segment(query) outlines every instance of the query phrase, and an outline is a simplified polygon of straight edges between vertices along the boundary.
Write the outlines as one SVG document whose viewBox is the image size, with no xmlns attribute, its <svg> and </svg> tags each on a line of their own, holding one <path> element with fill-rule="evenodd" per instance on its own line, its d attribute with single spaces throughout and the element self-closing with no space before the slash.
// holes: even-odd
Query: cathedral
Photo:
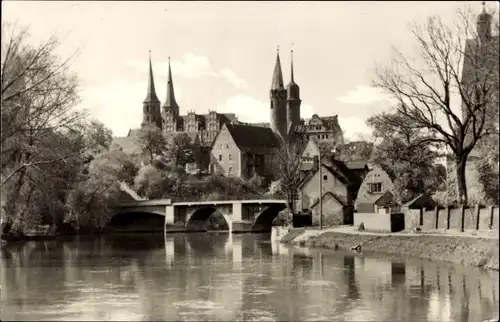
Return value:
<svg viewBox="0 0 500 322">
<path fill-rule="evenodd" d="M 317 141 L 328 141 L 343 144 L 343 134 L 338 122 L 337 115 L 325 117 L 313 115 L 311 119 L 302 119 L 300 110 L 302 101 L 300 94 L 300 87 L 295 81 L 293 62 L 293 50 L 290 68 L 290 81 L 285 87 L 283 78 L 282 67 L 278 50 L 272 78 L 270 93 L 270 123 L 255 123 L 249 124 L 238 121 L 235 113 L 221 113 L 211 110 L 206 114 L 197 114 L 193 110 L 184 115 L 180 115 L 180 107 L 176 100 L 172 73 L 169 58 L 168 68 L 167 91 L 165 101 L 162 105 L 156 93 L 151 56 L 149 60 L 148 81 L 146 97 L 143 102 L 143 116 L 141 128 L 148 126 L 157 126 L 167 137 L 176 133 L 186 133 L 195 142 L 207 150 L 211 147 L 217 135 L 225 124 L 238 124 L 271 129 L 274 134 L 282 140 L 286 141 L 294 135 L 300 135 L 307 139 L 313 139 Z M 115 138 L 115 142 L 126 150 L 132 152 L 130 139 L 135 136 L 140 129 L 134 129 L 124 138 Z"/>
</svg>

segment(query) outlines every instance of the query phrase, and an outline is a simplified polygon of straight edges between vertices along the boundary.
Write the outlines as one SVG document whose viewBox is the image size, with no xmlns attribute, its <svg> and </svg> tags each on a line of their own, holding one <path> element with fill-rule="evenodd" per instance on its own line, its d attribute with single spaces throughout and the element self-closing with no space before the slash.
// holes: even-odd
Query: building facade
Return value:
<svg viewBox="0 0 500 322">
<path fill-rule="evenodd" d="M 210 170 L 211 173 L 218 173 L 227 176 L 236 176 L 242 178 L 248 179 L 256 175 L 267 177 L 271 175 L 272 170 L 273 158 L 280 145 L 279 139 L 271 129 L 245 124 L 228 123 L 224 125 L 214 140 L 211 151 Z"/>
<path fill-rule="evenodd" d="M 355 208 L 358 212 L 367 213 L 373 213 L 376 209 L 376 202 L 387 192 L 393 192 L 394 186 L 393 182 L 387 173 L 379 166 L 373 166 L 366 175 L 360 186 L 358 194 L 355 203 Z"/>
</svg>

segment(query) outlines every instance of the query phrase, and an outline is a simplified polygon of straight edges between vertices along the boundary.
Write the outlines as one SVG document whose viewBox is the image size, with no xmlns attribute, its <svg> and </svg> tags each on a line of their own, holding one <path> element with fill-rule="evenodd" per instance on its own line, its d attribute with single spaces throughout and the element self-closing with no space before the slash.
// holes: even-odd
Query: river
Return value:
<svg viewBox="0 0 500 322">
<path fill-rule="evenodd" d="M 398 260 L 376 257 L 363 257 L 348 253 L 290 248 L 270 240 L 270 236 L 265 234 L 232 235 L 225 233 L 198 233 L 194 234 L 153 234 L 104 236 L 92 239 L 82 237 L 73 239 L 8 245 L 1 249 L 0 279 L 2 288 L 0 314 L 2 320 L 182 320 L 313 321 L 321 320 L 358 321 L 480 321 L 498 316 L 499 308 L 499 273 L 412 259 Z"/>
</svg>

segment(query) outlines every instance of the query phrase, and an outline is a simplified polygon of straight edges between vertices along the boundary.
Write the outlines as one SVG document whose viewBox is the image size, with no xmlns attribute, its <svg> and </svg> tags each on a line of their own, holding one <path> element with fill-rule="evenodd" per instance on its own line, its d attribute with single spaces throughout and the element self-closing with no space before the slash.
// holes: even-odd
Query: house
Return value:
<svg viewBox="0 0 500 322">
<path fill-rule="evenodd" d="M 210 170 L 211 173 L 220 173 L 226 176 L 237 176 L 241 178 L 251 178 L 255 173 L 263 177 L 269 176 L 272 172 L 273 156 L 280 147 L 280 141 L 271 128 L 262 127 L 245 124 L 229 123 L 224 125 L 214 140 L 211 151 Z"/>
<path fill-rule="evenodd" d="M 320 194 L 322 197 L 323 207 L 323 223 L 326 225 L 338 225 L 352 222 L 352 217 L 353 203 L 360 185 L 361 180 L 356 173 L 348 169 L 344 163 L 334 158 L 332 154 L 327 154 L 322 157 L 321 164 L 321 172 L 320 174 L 318 158 L 315 158 L 313 167 L 307 172 L 298 185 L 298 198 L 295 211 L 300 210 L 305 211 L 311 209 L 313 218 L 313 225 L 318 225 L 320 212 L 319 202 Z M 321 179 L 321 195 L 319 186 Z"/>
<path fill-rule="evenodd" d="M 388 197 L 383 195 L 388 191 L 392 194 L 394 185 L 388 174 L 379 166 L 374 166 L 366 175 L 360 187 L 355 203 L 355 208 L 357 212 L 368 213 L 376 212 L 376 208 L 385 205 Z"/>
</svg>

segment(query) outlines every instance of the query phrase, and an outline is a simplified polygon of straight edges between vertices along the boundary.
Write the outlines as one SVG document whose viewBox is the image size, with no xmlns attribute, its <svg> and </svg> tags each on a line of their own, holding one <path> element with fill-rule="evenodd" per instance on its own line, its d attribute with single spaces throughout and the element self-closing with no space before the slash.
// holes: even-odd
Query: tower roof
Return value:
<svg viewBox="0 0 500 322">
<path fill-rule="evenodd" d="M 299 98 L 300 94 L 299 93 L 299 86 L 294 82 L 294 78 L 293 59 L 293 50 L 291 50 L 291 79 L 288 85 L 287 86 L 287 92 L 288 98 Z"/>
<path fill-rule="evenodd" d="M 167 86 L 166 99 L 164 103 L 163 107 L 178 107 L 178 105 L 175 99 L 174 88 L 173 84 L 171 68 L 170 61 L 170 56 L 168 59 L 168 77 Z"/>
<path fill-rule="evenodd" d="M 159 102 L 159 100 L 156 94 L 155 89 L 153 73 L 152 67 L 151 56 L 151 51 L 149 51 L 149 73 L 148 80 L 147 95 L 144 101 L 145 102 Z"/>
<path fill-rule="evenodd" d="M 271 86 L 271 90 L 280 90 L 284 89 L 284 85 L 282 72 L 279 54 L 279 49 L 278 49 L 276 62 L 273 74 L 272 84 Z"/>
<path fill-rule="evenodd" d="M 486 12 L 486 5 L 484 1 L 482 3 L 483 8 L 481 13 L 478 16 L 478 22 L 486 21 L 490 21 L 492 19 L 492 15 L 490 13 Z"/>
</svg>

